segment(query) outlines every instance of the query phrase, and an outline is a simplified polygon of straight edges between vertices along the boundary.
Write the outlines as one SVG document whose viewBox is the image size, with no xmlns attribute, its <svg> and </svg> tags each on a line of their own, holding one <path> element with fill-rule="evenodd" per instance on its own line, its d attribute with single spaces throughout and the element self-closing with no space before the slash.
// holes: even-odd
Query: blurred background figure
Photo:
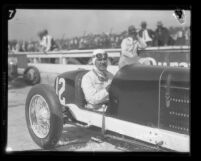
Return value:
<svg viewBox="0 0 201 161">
<path fill-rule="evenodd" d="M 141 30 L 139 32 L 139 36 L 146 42 L 147 46 L 153 46 L 154 33 L 155 32 L 150 29 L 147 29 L 147 24 L 144 20 L 141 24 Z"/>
<path fill-rule="evenodd" d="M 185 30 L 185 45 L 190 45 L 190 27 L 186 27 Z"/>
<path fill-rule="evenodd" d="M 24 41 L 22 43 L 22 51 L 27 51 L 27 43 L 28 42 Z"/>
<path fill-rule="evenodd" d="M 158 21 L 157 24 L 157 28 L 155 32 L 155 35 L 154 46 L 167 46 L 169 41 L 170 36 L 169 33 L 168 29 L 165 27 L 164 27 L 162 22 L 160 21 Z"/>
<path fill-rule="evenodd" d="M 48 31 L 46 29 L 44 30 L 41 32 L 40 31 L 38 35 L 40 39 L 41 50 L 45 52 L 52 51 L 58 48 L 57 47 L 57 46 L 52 36 L 48 34 Z"/>
<path fill-rule="evenodd" d="M 182 29 L 178 31 L 177 32 L 177 38 L 175 44 L 176 45 L 184 45 L 185 43 L 185 34 L 183 29 Z"/>
<path fill-rule="evenodd" d="M 21 50 L 21 45 L 19 41 L 18 40 L 15 46 L 15 52 L 20 52 Z"/>
<path fill-rule="evenodd" d="M 46 29 L 40 32 L 39 33 L 38 35 L 40 39 L 40 44 L 41 48 L 40 51 L 46 52 L 45 53 L 49 51 L 58 50 L 58 45 L 57 47 L 56 43 L 51 35 L 49 35 L 47 30 Z M 50 58 L 50 63 L 55 63 L 56 58 Z"/>
</svg>

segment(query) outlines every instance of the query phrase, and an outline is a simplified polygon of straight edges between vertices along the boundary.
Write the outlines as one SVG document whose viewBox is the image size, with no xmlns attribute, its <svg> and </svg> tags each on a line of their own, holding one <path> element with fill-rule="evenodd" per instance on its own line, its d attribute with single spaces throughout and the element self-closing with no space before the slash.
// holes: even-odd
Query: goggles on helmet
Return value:
<svg viewBox="0 0 201 161">
<path fill-rule="evenodd" d="M 97 60 L 101 61 L 102 60 L 107 60 L 108 58 L 108 54 L 106 53 L 97 53 L 95 56 Z"/>
</svg>

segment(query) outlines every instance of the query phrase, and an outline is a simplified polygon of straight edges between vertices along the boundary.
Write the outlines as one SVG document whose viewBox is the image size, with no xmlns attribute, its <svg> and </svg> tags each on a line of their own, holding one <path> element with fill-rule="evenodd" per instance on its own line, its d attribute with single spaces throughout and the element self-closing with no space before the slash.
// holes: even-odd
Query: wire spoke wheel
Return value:
<svg viewBox="0 0 201 161">
<path fill-rule="evenodd" d="M 40 95 L 36 95 L 32 97 L 30 104 L 29 111 L 29 115 L 31 126 L 35 134 L 36 135 L 40 138 L 44 138 L 48 135 L 50 128 L 50 112 L 49 107 L 47 103 L 44 98 Z"/>
<path fill-rule="evenodd" d="M 29 92 L 26 99 L 25 112 L 27 126 L 29 133 L 36 144 L 45 149 L 49 149 L 54 147 L 57 143 L 62 133 L 63 127 L 63 115 L 61 106 L 59 100 L 58 96 L 56 94 L 55 89 L 51 86 L 44 84 L 38 84 L 34 86 L 33 86 Z"/>
</svg>

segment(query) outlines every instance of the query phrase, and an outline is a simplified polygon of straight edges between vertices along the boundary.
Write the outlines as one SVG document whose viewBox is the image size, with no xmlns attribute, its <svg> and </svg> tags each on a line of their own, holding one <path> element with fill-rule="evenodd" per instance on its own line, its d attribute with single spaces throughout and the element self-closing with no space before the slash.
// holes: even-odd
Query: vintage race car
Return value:
<svg viewBox="0 0 201 161">
<path fill-rule="evenodd" d="M 57 76 L 55 80 L 54 88 L 48 85 L 40 84 L 33 86 L 27 97 L 25 110 L 27 126 L 32 139 L 42 148 L 52 148 L 57 144 L 62 132 L 63 124 L 68 123 L 73 123 L 84 127 L 95 126 L 101 128 L 103 136 L 111 136 L 115 134 L 122 136 L 128 140 L 136 139 L 163 149 L 184 152 L 190 152 L 190 129 L 189 125 L 190 109 L 190 81 L 189 68 L 158 67 L 150 66 L 140 66 L 128 65 L 119 70 L 114 77 L 109 90 L 109 104 L 104 106 L 106 111 L 102 112 L 85 108 L 86 102 L 81 86 L 81 81 L 84 74 L 89 71 L 82 69 L 63 73 Z M 68 121 L 66 122 L 66 117 Z"/>
<path fill-rule="evenodd" d="M 34 85 L 40 82 L 40 73 L 38 69 L 36 67 L 32 66 L 28 66 L 28 62 L 27 55 L 25 54 L 19 54 L 9 53 L 8 56 L 8 79 L 12 79 L 11 80 L 16 78 L 20 75 L 23 75 L 23 77 L 27 84 L 28 84 Z"/>
</svg>

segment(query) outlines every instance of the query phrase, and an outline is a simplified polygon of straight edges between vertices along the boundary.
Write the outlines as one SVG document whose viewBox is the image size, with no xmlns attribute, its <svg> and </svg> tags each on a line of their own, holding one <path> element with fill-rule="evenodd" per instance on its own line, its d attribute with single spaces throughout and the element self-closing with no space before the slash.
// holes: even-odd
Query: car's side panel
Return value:
<svg viewBox="0 0 201 161">
<path fill-rule="evenodd" d="M 173 68 L 175 69 L 169 69 L 164 71 L 161 78 L 160 89 L 160 111 L 159 128 L 180 133 L 189 135 L 189 124 L 190 96 L 190 78 L 189 69 Z"/>
<path fill-rule="evenodd" d="M 158 127 L 158 115 L 159 103 L 159 80 L 164 68 L 154 67 L 145 67 L 139 66 L 141 67 L 130 65 L 121 69 L 116 75 L 112 83 L 110 94 L 110 100 L 111 102 L 110 107 L 107 111 L 107 114 L 112 116 L 126 121 L 133 122 L 143 125 L 153 127 Z"/>
<path fill-rule="evenodd" d="M 90 126 L 93 125 L 99 127 L 105 127 L 106 132 L 107 134 L 107 130 L 133 138 L 150 143 L 156 145 L 166 148 L 182 152 L 189 152 L 190 147 L 189 140 L 189 136 L 166 130 L 162 130 L 158 128 L 154 128 L 152 127 L 146 126 L 132 122 L 130 122 L 116 118 L 108 116 L 105 116 L 100 113 L 90 111 L 79 108 L 77 105 L 73 104 L 69 104 L 67 105 L 72 115 L 78 121 L 86 123 L 85 127 L 86 126 Z"/>
<path fill-rule="evenodd" d="M 62 105 L 64 105 L 72 103 L 76 103 L 75 96 L 75 80 L 76 76 L 80 73 L 85 73 L 88 71 L 84 69 L 80 69 L 80 70 L 66 72 L 62 74 L 58 75 L 55 81 L 55 86 L 56 92 L 59 97 L 59 99 Z M 64 90 L 61 89 L 63 88 Z"/>
</svg>

